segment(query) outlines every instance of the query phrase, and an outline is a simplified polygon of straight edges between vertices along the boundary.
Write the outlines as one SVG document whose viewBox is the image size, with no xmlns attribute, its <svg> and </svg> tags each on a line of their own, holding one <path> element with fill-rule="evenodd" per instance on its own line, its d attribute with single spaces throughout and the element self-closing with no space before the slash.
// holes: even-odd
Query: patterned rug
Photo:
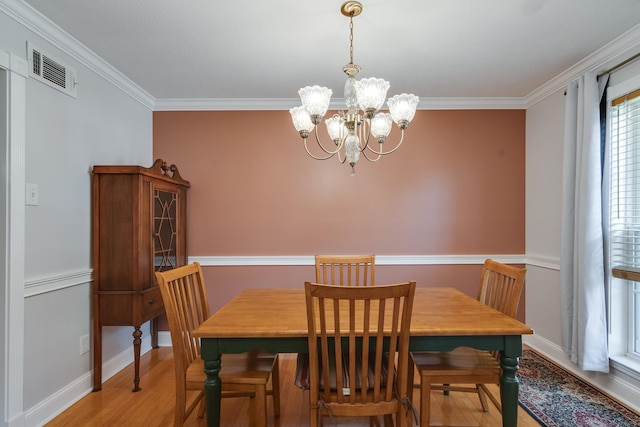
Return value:
<svg viewBox="0 0 640 427">
<path fill-rule="evenodd" d="M 520 360 L 520 368 L 518 372 L 520 383 L 519 404 L 542 425 L 546 427 L 635 427 L 640 426 L 640 416 L 605 395 L 590 385 L 577 378 L 565 370 L 550 362 L 531 350 L 525 350 Z"/>
</svg>

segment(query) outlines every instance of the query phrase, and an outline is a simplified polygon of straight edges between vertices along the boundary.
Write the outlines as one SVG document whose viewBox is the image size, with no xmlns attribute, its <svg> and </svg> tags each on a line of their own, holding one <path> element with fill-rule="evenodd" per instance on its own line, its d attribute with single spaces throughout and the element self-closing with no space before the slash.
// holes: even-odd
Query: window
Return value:
<svg viewBox="0 0 640 427">
<path fill-rule="evenodd" d="M 608 162 L 609 196 L 608 222 L 609 226 L 608 253 L 612 276 L 610 290 L 610 310 L 611 330 L 610 351 L 613 356 L 624 356 L 640 363 L 640 80 L 630 80 L 609 88 L 608 103 L 608 125 L 609 133 Z"/>
</svg>

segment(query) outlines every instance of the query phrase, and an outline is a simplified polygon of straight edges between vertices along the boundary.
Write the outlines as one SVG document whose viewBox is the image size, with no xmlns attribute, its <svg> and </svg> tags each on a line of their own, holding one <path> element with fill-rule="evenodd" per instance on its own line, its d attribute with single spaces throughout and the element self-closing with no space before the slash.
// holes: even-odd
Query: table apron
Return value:
<svg viewBox="0 0 640 427">
<path fill-rule="evenodd" d="M 472 347 L 481 350 L 492 350 L 503 351 L 505 355 L 512 357 L 519 357 L 522 353 L 522 337 L 519 335 L 493 335 L 491 336 L 439 336 L 411 337 L 410 344 L 410 351 L 450 351 L 460 346 Z"/>
<path fill-rule="evenodd" d="M 275 353 L 300 353 L 307 352 L 308 346 L 308 339 L 305 337 L 296 337 L 294 338 L 203 338 L 201 341 L 201 357 L 206 360 L 219 358 L 219 354 L 228 354 L 241 353 L 253 350 L 263 350 Z"/>
<path fill-rule="evenodd" d="M 410 340 L 410 351 L 450 351 L 459 346 L 473 347 L 482 350 L 495 350 L 502 351 L 508 357 L 519 357 L 522 353 L 522 340 L 521 335 L 491 336 L 430 336 L 420 337 L 412 336 Z M 240 353 L 252 350 L 259 349 L 276 353 L 303 353 L 308 351 L 308 341 L 306 337 L 294 337 L 290 338 L 202 338 L 202 359 L 218 359 L 220 354 Z"/>
</svg>

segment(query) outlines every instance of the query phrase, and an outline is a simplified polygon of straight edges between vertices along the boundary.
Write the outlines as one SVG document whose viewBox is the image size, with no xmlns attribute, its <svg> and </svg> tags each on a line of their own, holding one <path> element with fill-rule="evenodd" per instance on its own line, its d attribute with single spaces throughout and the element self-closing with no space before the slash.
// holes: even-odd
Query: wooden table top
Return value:
<svg viewBox="0 0 640 427">
<path fill-rule="evenodd" d="M 248 289 L 238 295 L 214 314 L 194 332 L 195 337 L 206 338 L 286 338 L 307 336 L 307 325 L 304 289 Z M 453 288 L 417 288 L 415 292 L 411 329 L 411 336 L 458 336 L 481 335 L 523 335 L 534 333 L 531 328 L 512 318 L 481 303 L 475 299 Z"/>
</svg>

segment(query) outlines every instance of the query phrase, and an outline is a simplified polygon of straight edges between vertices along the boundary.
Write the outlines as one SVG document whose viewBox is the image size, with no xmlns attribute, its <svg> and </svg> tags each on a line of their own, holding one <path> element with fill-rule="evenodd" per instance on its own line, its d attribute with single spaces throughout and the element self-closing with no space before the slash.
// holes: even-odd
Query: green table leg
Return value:
<svg viewBox="0 0 640 427">
<path fill-rule="evenodd" d="M 207 375 L 204 385 L 206 408 L 206 423 L 207 427 L 220 427 L 221 393 L 221 384 L 219 376 L 221 365 L 220 355 L 215 359 L 204 361 L 204 371 Z"/>
<path fill-rule="evenodd" d="M 504 427 L 517 427 L 518 417 L 518 400 L 519 382 L 516 373 L 518 369 L 518 365 L 519 361 L 518 357 L 509 357 L 501 353 L 501 363 L 502 373 L 500 381 L 500 392 L 502 408 L 502 419 Z"/>
</svg>

